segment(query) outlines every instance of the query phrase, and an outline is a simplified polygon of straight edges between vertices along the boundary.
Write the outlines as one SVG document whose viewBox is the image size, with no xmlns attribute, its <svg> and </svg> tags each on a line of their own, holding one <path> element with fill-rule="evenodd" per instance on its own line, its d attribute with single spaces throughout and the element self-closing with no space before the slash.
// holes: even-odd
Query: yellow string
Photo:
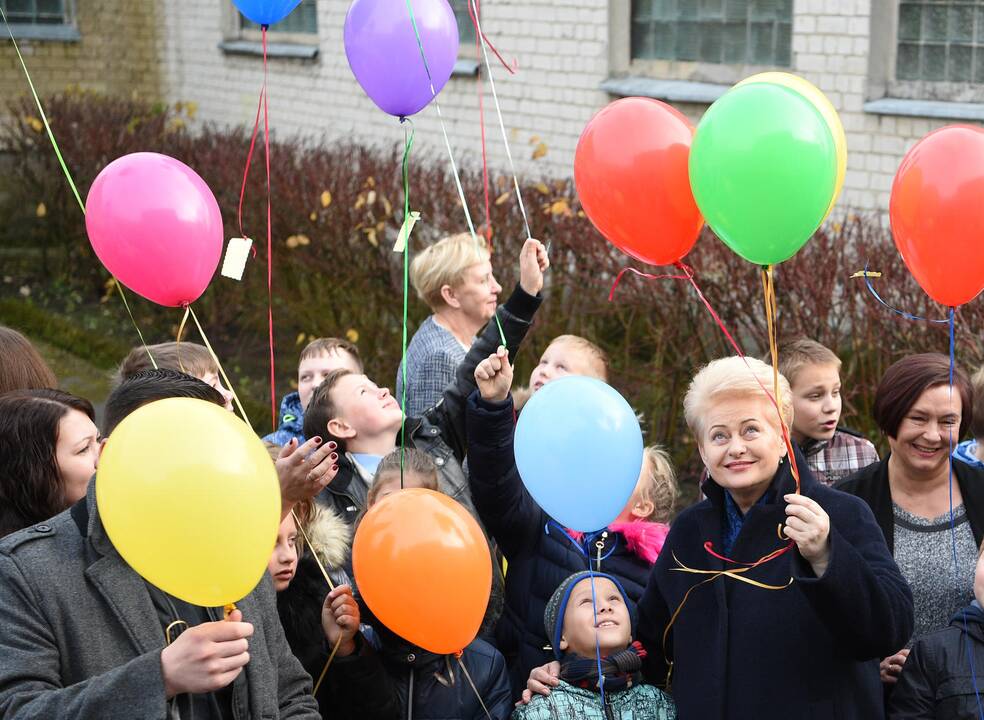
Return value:
<svg viewBox="0 0 984 720">
<path fill-rule="evenodd" d="M 244 421 L 249 425 L 251 424 L 237 394 L 235 389 L 229 380 L 219 359 L 212 347 L 190 303 L 187 308 L 208 351 L 219 370 L 221 375 L 225 382 L 227 387 L 233 395 L 235 403 L 241 414 Z"/>
<path fill-rule="evenodd" d="M 189 316 L 190 309 L 190 305 L 186 305 L 184 314 L 178 328 L 176 339 L 176 347 L 175 349 L 178 360 L 180 371 L 187 373 L 183 365 L 180 349 L 180 344 L 182 335 Z"/>
<path fill-rule="evenodd" d="M 312 694 L 316 696 L 318 691 L 335 656 L 340 646 L 342 637 L 340 635 L 331 652 L 319 677 L 313 688 Z"/>
<path fill-rule="evenodd" d="M 306 546 L 310 549 L 312 554 L 330 589 L 335 591 L 335 586 L 325 568 L 317 552 L 313 546 L 302 524 L 292 508 L 291 515 L 294 520 L 296 528 L 300 531 Z"/>
</svg>

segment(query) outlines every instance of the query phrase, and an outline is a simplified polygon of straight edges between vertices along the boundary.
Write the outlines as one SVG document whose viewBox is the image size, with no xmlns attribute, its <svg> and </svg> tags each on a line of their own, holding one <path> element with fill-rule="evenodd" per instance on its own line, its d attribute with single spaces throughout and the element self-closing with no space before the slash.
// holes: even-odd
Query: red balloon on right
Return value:
<svg viewBox="0 0 984 720">
<path fill-rule="evenodd" d="M 615 101 L 598 112 L 584 129 L 577 145 L 574 162 L 575 186 L 585 213 L 602 235 L 625 253 L 643 262 L 655 265 L 668 265 L 680 261 L 694 245 L 703 223 L 690 186 L 688 163 L 694 128 L 684 115 L 667 104 L 648 98 L 631 97 Z"/>
<path fill-rule="evenodd" d="M 984 288 L 984 129 L 966 125 L 951 125 L 931 132 L 919 141 L 905 156 L 895 176 L 890 197 L 890 220 L 895 243 L 910 272 L 930 297 L 947 307 L 955 307 L 973 300 Z"/>
</svg>

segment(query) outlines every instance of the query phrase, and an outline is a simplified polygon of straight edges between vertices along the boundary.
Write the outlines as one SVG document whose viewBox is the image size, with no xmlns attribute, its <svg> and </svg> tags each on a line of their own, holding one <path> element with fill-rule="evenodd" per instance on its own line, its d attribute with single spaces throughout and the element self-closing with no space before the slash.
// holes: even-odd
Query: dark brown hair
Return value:
<svg viewBox="0 0 984 720">
<path fill-rule="evenodd" d="M 873 409 L 873 417 L 880 429 L 888 436 L 894 438 L 902 421 L 924 392 L 932 388 L 950 384 L 950 362 L 947 356 L 937 353 L 924 353 L 905 357 L 890 366 L 884 375 L 876 391 Z M 973 422 L 973 395 L 968 377 L 959 366 L 954 366 L 953 386 L 961 401 L 961 420 L 957 437 L 962 437 Z"/>
<path fill-rule="evenodd" d="M 57 380 L 54 374 L 31 343 L 20 333 L 8 327 L 0 326 L 0 388 L 0 395 L 15 390 L 24 390 L 44 388 L 53 388 L 57 386 Z"/>
<path fill-rule="evenodd" d="M 16 390 L 0 397 L 0 537 L 32 525 L 58 514 L 66 508 L 64 488 L 57 462 L 56 450 L 60 420 L 71 411 L 76 409 L 95 421 L 94 409 L 89 401 L 59 390 L 49 389 Z"/>
<path fill-rule="evenodd" d="M 328 373 L 322 382 L 314 391 L 304 414 L 303 430 L 305 437 L 309 439 L 318 436 L 327 441 L 334 441 L 337 445 L 340 453 L 345 453 L 345 441 L 332 435 L 327 428 L 328 422 L 338 416 L 338 406 L 332 399 L 331 392 L 340 379 L 348 375 L 353 375 L 352 371 L 344 368 L 339 368 Z"/>
</svg>

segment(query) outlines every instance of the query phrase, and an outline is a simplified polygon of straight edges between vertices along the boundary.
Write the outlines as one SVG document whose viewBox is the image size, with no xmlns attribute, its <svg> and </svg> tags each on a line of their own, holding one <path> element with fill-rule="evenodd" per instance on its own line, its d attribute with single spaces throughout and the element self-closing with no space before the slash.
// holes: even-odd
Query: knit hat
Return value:
<svg viewBox="0 0 984 720">
<path fill-rule="evenodd" d="M 592 571 L 581 571 L 566 578 L 557 588 L 546 605 L 544 616 L 544 626 L 554 654 L 557 659 L 561 659 L 562 655 L 560 644 L 563 631 L 563 623 L 567 605 L 572 591 L 580 581 L 591 577 L 608 579 L 615 585 L 629 609 L 631 633 L 634 637 L 635 619 L 634 608 L 630 605 L 627 594 L 618 579 L 608 574 Z"/>
</svg>

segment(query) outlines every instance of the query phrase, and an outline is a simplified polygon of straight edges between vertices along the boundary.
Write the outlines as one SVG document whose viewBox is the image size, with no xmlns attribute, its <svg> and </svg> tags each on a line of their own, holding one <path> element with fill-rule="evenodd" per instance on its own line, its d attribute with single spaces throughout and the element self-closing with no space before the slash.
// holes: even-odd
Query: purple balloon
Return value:
<svg viewBox="0 0 984 720">
<path fill-rule="evenodd" d="M 411 0 L 420 40 L 427 62 L 425 66 L 406 0 L 354 0 L 347 14 L 344 27 L 344 43 L 349 64 L 357 80 L 369 97 L 385 112 L 398 117 L 413 115 L 425 107 L 445 85 L 451 74 L 458 54 L 459 38 L 456 18 L 447 0 Z"/>
</svg>

